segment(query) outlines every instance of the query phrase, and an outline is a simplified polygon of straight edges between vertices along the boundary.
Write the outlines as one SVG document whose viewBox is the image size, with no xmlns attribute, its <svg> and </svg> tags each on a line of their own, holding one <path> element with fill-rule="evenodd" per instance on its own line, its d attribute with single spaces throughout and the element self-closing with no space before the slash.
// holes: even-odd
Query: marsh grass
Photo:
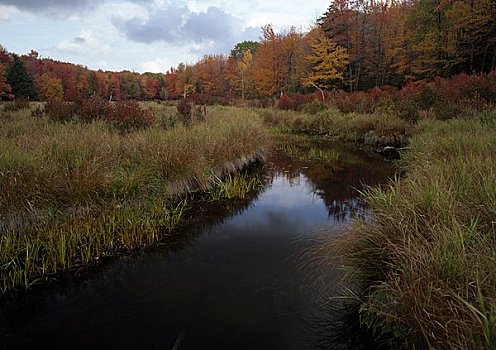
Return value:
<svg viewBox="0 0 496 350">
<path fill-rule="evenodd" d="M 487 113 L 476 120 L 473 113 L 468 118 L 446 121 L 426 121 L 421 123 L 422 132 L 411 140 L 411 149 L 406 155 L 406 177 L 395 180 L 386 188 L 370 188 L 365 194 L 374 214 L 372 221 L 357 225 L 354 233 L 339 244 L 341 253 L 352 268 L 352 280 L 360 285 L 361 312 L 362 322 L 375 331 L 377 336 L 388 345 L 395 347 L 445 349 L 496 349 L 496 249 L 496 157 L 496 113 Z"/>
<path fill-rule="evenodd" d="M 398 117 L 392 114 L 383 113 L 371 114 L 363 114 L 353 113 L 345 114 L 336 109 L 330 108 L 311 114 L 302 112 L 275 110 L 277 109 L 265 109 L 258 112 L 267 124 L 277 128 L 282 132 L 290 132 L 325 135 L 331 136 L 348 141 L 357 141 L 367 132 L 373 130 L 379 136 L 387 136 L 410 135 L 415 133 L 416 129 L 413 124 Z"/>
<path fill-rule="evenodd" d="M 232 175 L 230 174 L 223 180 L 213 189 L 209 192 L 211 200 L 216 201 L 222 199 L 244 199 L 248 198 L 249 194 L 257 190 L 260 190 L 264 185 L 263 181 L 257 176 L 250 176 L 246 173 L 239 173 Z"/>
<path fill-rule="evenodd" d="M 257 159 L 264 158 L 269 145 L 269 136 L 255 112 L 213 109 L 204 122 L 185 127 L 177 126 L 169 130 L 159 126 L 124 134 L 99 120 L 85 125 L 76 122 L 56 123 L 45 117 L 33 117 L 28 110 L 16 111 L 0 125 L 0 291 L 4 293 L 42 283 L 59 272 L 94 263 L 102 257 L 145 247 L 158 241 L 175 228 L 182 218 L 186 205 L 183 199 L 191 191 L 208 191 L 217 186 L 225 186 L 228 190 L 218 190 L 217 197 L 245 196 L 257 183 L 231 175 Z M 218 182 L 226 177 L 228 186 Z"/>
<path fill-rule="evenodd" d="M 305 162 L 327 164 L 331 165 L 340 163 L 344 160 L 342 154 L 334 149 L 328 149 L 315 145 L 315 140 L 318 140 L 318 137 L 312 136 L 289 134 L 280 130 L 273 131 L 273 136 L 275 140 L 275 148 L 281 152 L 287 157 L 293 160 Z M 328 140 L 324 140 L 324 142 L 328 142 Z"/>
</svg>

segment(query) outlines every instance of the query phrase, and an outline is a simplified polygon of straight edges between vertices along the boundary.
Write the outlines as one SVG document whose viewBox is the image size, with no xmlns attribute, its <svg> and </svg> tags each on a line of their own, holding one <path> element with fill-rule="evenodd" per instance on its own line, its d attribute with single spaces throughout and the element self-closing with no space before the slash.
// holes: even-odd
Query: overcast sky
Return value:
<svg viewBox="0 0 496 350">
<path fill-rule="evenodd" d="M 189 1 L 173 0 L 0 0 L 0 44 L 10 51 L 23 54 L 33 49 L 39 52 L 41 56 L 85 65 L 92 69 L 164 72 L 181 62 L 192 63 L 206 53 L 228 53 L 236 43 L 245 40 L 258 40 L 261 26 L 270 23 L 279 31 L 293 25 L 302 30 L 308 29 L 327 8 L 331 0 L 287 0 L 281 1 L 259 0 L 193 0 Z"/>
</svg>

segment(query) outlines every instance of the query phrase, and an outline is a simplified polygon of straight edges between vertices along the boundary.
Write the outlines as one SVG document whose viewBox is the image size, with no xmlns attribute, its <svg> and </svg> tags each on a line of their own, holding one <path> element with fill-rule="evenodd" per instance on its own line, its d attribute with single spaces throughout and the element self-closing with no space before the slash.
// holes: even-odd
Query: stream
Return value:
<svg viewBox="0 0 496 350">
<path fill-rule="evenodd" d="M 322 140 L 297 137 L 280 143 L 259 172 L 266 182 L 264 188 L 248 200 L 233 204 L 229 211 L 216 211 L 215 207 L 197 213 L 201 218 L 197 223 L 172 236 L 170 244 L 163 244 L 149 252 L 118 258 L 82 281 L 65 283 L 59 287 L 40 291 L 11 308 L 0 319 L 0 349 L 256 349 L 274 349 L 365 348 L 366 342 L 344 340 L 336 344 L 326 340 L 326 320 L 333 322 L 323 306 L 339 272 L 331 266 L 323 268 L 313 252 L 325 241 L 341 233 L 356 218 L 367 219 L 370 213 L 357 191 L 365 186 L 384 183 L 395 173 L 392 164 L 377 156 L 356 149 Z M 343 329 L 343 333 L 352 333 L 352 329 Z"/>
</svg>

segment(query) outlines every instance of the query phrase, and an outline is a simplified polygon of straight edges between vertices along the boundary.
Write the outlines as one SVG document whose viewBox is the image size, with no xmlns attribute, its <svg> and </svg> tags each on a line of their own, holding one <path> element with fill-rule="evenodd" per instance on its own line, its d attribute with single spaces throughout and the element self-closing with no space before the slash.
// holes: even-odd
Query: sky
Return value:
<svg viewBox="0 0 496 350">
<path fill-rule="evenodd" d="M 195 63 L 202 55 L 219 53 L 228 54 L 235 44 L 244 40 L 258 40 L 261 33 L 260 26 L 271 23 L 278 32 L 293 26 L 302 31 L 308 30 L 319 16 L 323 15 L 331 0 L 287 0 L 281 1 L 259 0 L 118 0 L 0 0 L 0 44 L 9 51 L 22 54 L 28 53 L 32 49 L 38 51 L 41 56 L 84 65 L 90 68 L 115 71 L 128 70 L 139 72 L 164 72 L 180 63 Z"/>
</svg>

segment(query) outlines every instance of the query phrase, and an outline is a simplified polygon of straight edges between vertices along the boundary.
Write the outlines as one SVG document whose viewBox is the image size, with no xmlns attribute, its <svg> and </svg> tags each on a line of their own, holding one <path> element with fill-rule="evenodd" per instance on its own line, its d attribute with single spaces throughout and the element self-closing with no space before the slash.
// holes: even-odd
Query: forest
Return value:
<svg viewBox="0 0 496 350">
<path fill-rule="evenodd" d="M 69 101 L 96 95 L 106 99 L 121 100 L 164 100 L 196 95 L 196 99 L 211 103 L 229 104 L 238 99 L 264 99 L 278 97 L 290 93 L 308 93 L 318 89 L 327 90 L 339 89 L 350 92 L 371 90 L 374 86 L 400 88 L 417 81 L 431 80 L 437 77 L 445 78 L 458 74 L 481 74 L 494 71 L 496 64 L 496 4 L 490 0 L 451 0 L 393 1 L 337 0 L 332 2 L 326 13 L 322 15 L 313 29 L 304 33 L 293 27 L 277 34 L 270 24 L 263 27 L 259 42 L 248 41 L 237 44 L 229 55 L 206 55 L 194 64 L 185 63 L 170 68 L 163 74 L 146 73 L 93 71 L 78 65 L 40 57 L 36 50 L 21 56 L 9 53 L 4 47 L 0 51 L 0 94 L 4 99 L 13 97 L 40 100 L 59 98 Z"/>
</svg>

